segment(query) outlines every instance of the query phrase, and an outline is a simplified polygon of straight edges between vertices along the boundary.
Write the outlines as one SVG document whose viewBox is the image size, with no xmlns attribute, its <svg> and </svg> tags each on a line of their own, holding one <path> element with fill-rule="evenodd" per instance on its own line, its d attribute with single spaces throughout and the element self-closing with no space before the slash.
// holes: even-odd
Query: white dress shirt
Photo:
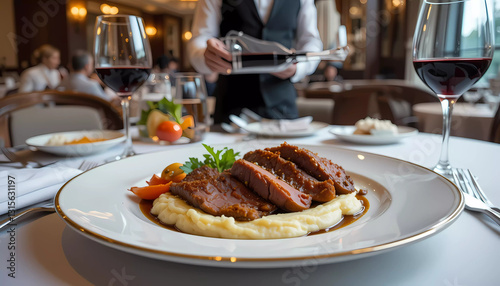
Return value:
<svg viewBox="0 0 500 286">
<path fill-rule="evenodd" d="M 21 74 L 19 92 L 25 92 L 42 91 L 49 87 L 49 89 L 55 89 L 59 85 L 61 76 L 59 71 L 55 69 L 50 69 L 42 63 L 38 65 L 27 69 Z"/>
<path fill-rule="evenodd" d="M 110 101 L 114 99 L 107 94 L 106 94 L 97 81 L 91 79 L 83 74 L 79 73 L 72 73 L 63 80 L 61 84 L 57 89 L 62 90 L 74 91 L 94 95 L 100 97 L 105 100 Z"/>
<path fill-rule="evenodd" d="M 206 66 L 204 59 L 204 52 L 207 46 L 207 40 L 224 36 L 219 34 L 219 26 L 222 19 L 221 10 L 222 0 L 200 0 L 197 5 L 193 20 L 193 28 L 192 26 L 193 37 L 188 44 L 188 55 L 193 66 L 200 73 L 209 74 L 213 72 Z M 314 0 L 301 0 L 301 6 L 298 17 L 296 36 L 295 42 L 292 48 L 298 51 L 321 51 L 323 47 L 317 27 L 317 14 Z M 312 74 L 317 67 L 319 61 L 306 62 L 298 63 L 296 72 L 294 76 L 289 79 L 293 82 L 297 82 L 307 75 Z M 264 24 L 268 21 L 273 5 L 274 0 L 254 0 L 261 19 Z"/>
</svg>

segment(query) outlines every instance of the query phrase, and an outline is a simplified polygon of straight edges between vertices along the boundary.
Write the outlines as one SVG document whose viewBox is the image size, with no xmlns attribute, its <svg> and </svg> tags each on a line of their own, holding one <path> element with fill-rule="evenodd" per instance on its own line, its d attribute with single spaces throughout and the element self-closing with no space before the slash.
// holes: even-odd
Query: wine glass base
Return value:
<svg viewBox="0 0 500 286">
<path fill-rule="evenodd" d="M 123 155 L 125 154 L 119 155 L 118 155 L 115 157 L 114 158 L 115 161 L 121 160 L 135 155 L 135 153 L 131 154 Z"/>
<path fill-rule="evenodd" d="M 119 160 L 136 155 L 136 154 L 132 148 L 127 148 L 122 154 L 118 155 L 115 158 L 114 156 L 114 160 L 118 161 Z"/>
<path fill-rule="evenodd" d="M 437 164 L 433 169 L 435 172 L 451 180 L 452 179 L 453 179 L 452 167 L 448 164 L 449 165 L 445 165 Z"/>
</svg>

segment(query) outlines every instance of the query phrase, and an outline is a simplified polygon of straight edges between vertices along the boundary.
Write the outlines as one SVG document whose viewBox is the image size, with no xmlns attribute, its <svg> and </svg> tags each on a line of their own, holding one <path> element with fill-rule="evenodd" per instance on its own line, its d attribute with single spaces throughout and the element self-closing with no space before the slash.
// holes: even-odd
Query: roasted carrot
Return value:
<svg viewBox="0 0 500 286">
<path fill-rule="evenodd" d="M 138 196 L 143 199 L 149 200 L 153 200 L 157 198 L 162 194 L 168 192 L 171 184 L 173 182 L 170 182 L 166 184 L 153 185 L 141 187 L 133 187 L 129 190 Z"/>
<path fill-rule="evenodd" d="M 169 183 L 169 181 L 154 174 L 150 180 L 145 182 L 150 186 L 155 185 L 165 184 Z"/>
</svg>

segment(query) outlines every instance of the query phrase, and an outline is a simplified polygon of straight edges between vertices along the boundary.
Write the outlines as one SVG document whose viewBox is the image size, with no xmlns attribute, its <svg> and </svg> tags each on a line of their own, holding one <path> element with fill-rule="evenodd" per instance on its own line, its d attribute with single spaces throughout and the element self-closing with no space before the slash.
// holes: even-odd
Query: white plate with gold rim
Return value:
<svg viewBox="0 0 500 286">
<path fill-rule="evenodd" d="M 407 138 L 418 134 L 418 130 L 415 128 L 403 126 L 397 126 L 398 133 L 394 134 L 365 135 L 359 134 L 352 134 L 356 130 L 356 126 L 335 126 L 328 131 L 333 134 L 341 140 L 353 143 L 371 145 L 376 145 L 393 144 L 398 142 L 405 138 Z"/>
<path fill-rule="evenodd" d="M 56 195 L 56 210 L 69 226 L 85 236 L 105 245 L 139 255 L 175 262 L 209 266 L 259 268 L 268 267 L 285 267 L 308 261 L 320 264 L 352 260 L 377 254 L 424 239 L 444 229 L 457 219 L 464 206 L 463 197 L 455 185 L 445 178 L 423 167 L 392 158 L 358 151 L 319 146 L 302 146 L 343 166 L 354 179 L 356 187 L 368 190 L 367 198 L 370 204 L 368 212 L 352 224 L 330 232 L 295 238 L 264 240 L 243 240 L 212 238 L 177 232 L 160 226 L 146 218 L 139 208 L 139 199 L 127 191 L 131 186 L 142 185 L 154 173 L 158 173 L 167 165 L 173 162 L 185 162 L 188 156 L 201 158 L 206 151 L 201 145 L 181 149 L 141 155 L 106 164 L 83 173 L 66 183 Z M 243 153 L 251 150 L 267 147 L 258 142 L 246 142 L 227 146 Z M 225 146 L 213 146 L 218 150 Z"/>
<path fill-rule="evenodd" d="M 36 148 L 41 151 L 61 156 L 83 156 L 98 153 L 106 150 L 122 142 L 126 139 L 124 134 L 118 131 L 110 130 L 90 130 L 86 131 L 78 131 L 62 132 L 40 135 L 32 137 L 26 140 L 26 144 Z M 85 136 L 94 139 L 103 139 L 105 140 L 88 143 L 64 145 L 52 146 L 54 145 L 47 145 L 48 141 L 55 136 L 64 136 L 67 141 L 78 140 Z"/>
</svg>

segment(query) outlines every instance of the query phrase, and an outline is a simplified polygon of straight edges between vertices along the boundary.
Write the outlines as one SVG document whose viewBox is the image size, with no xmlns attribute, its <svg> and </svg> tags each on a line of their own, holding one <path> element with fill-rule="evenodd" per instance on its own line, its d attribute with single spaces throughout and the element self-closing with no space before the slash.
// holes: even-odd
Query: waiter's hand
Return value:
<svg viewBox="0 0 500 286">
<path fill-rule="evenodd" d="M 214 72 L 222 73 L 223 74 L 227 74 L 231 73 L 232 66 L 231 65 L 232 58 L 231 54 L 227 51 L 223 42 L 215 38 L 207 40 L 207 47 L 204 53 L 205 62 L 208 67 Z"/>
<path fill-rule="evenodd" d="M 286 69 L 280 72 L 272 73 L 271 74 L 279 78 L 284 80 L 289 78 L 296 74 L 296 64 L 292 64 Z"/>
</svg>

